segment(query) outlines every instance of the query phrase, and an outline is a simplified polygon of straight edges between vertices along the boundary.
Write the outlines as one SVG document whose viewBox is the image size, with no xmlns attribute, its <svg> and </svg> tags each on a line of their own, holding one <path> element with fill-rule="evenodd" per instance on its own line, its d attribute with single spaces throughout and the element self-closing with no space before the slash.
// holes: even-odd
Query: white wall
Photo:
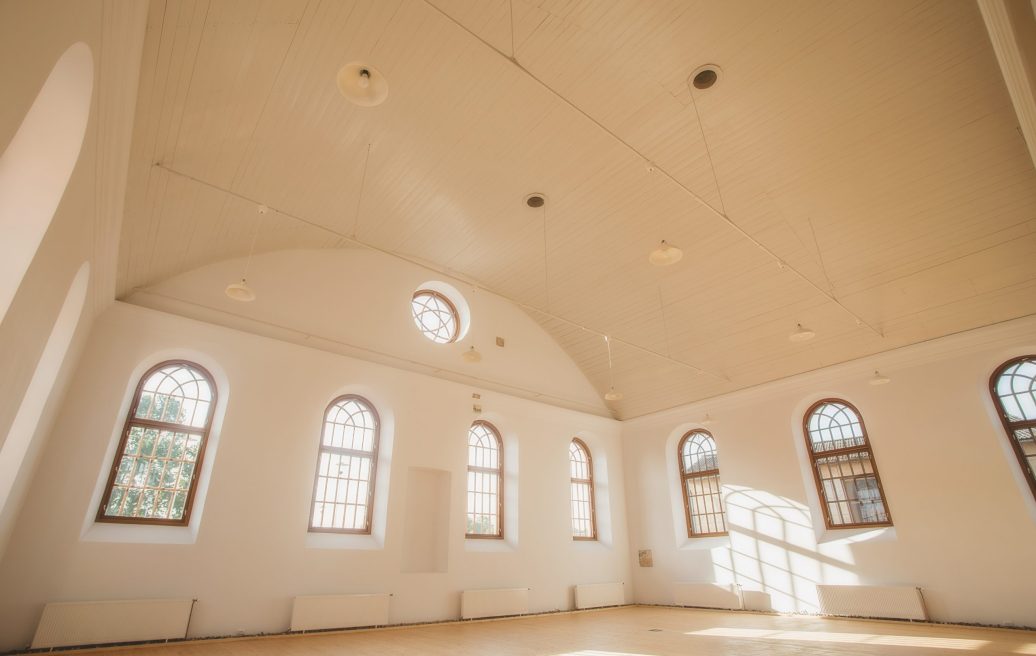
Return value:
<svg viewBox="0 0 1036 656">
<path fill-rule="evenodd" d="M 1036 626 L 1036 571 L 1030 566 L 1036 549 L 1036 505 L 1020 474 L 990 400 L 988 381 L 994 369 L 1009 358 L 1036 352 L 1036 320 L 1030 318 L 954 336 L 623 423 L 631 549 L 653 549 L 654 568 L 634 568 L 637 602 L 671 603 L 673 581 L 711 581 L 742 584 L 752 607 L 817 612 L 815 583 L 920 585 L 934 620 Z M 834 395 L 854 403 L 864 416 L 895 528 L 869 531 L 825 531 L 804 446 L 801 418 L 812 402 Z M 706 412 L 719 421 L 706 427 L 717 441 L 730 538 L 687 539 L 674 450 L 681 435 L 700 423 Z M 866 381 L 876 367 L 893 379 L 887 386 L 869 386 Z"/>
<path fill-rule="evenodd" d="M 282 631 L 288 628 L 291 599 L 296 594 L 385 591 L 393 593 L 392 623 L 458 618 L 460 589 L 529 586 L 531 611 L 572 608 L 571 585 L 584 582 L 630 581 L 619 424 L 611 420 L 479 389 L 119 303 L 99 317 L 46 449 L 0 571 L 0 650 L 27 645 L 45 601 L 190 596 L 200 599 L 190 628 L 193 636 Z M 95 491 L 110 465 L 107 455 L 121 428 L 127 400 L 141 367 L 172 355 L 195 357 L 214 368 L 227 406 L 215 453 L 210 452 L 211 476 L 196 536 L 177 544 L 100 541 L 91 521 Z M 349 549 L 307 547 L 307 521 L 322 413 L 331 399 L 346 389 L 367 395 L 391 430 L 390 468 L 387 509 L 383 548 Z M 466 430 L 473 418 L 471 392 L 482 391 L 483 417 L 492 419 L 517 457 L 516 545 L 464 540 Z M 451 480 L 447 573 L 403 574 L 407 479 L 410 467 L 446 470 Z M 598 543 L 572 542 L 568 512 L 568 443 L 577 433 L 592 448 L 598 479 L 598 510 L 604 539 Z M 134 527 L 138 538 L 156 527 Z"/>
<path fill-rule="evenodd" d="M 61 196 L 54 212 L 50 203 L 37 217 L 44 234 L 22 278 L 18 270 L 9 272 L 3 286 L 18 289 L 0 324 L 0 449 L 7 440 L 16 418 L 45 395 L 48 399 L 29 443 L 18 445 L 21 456 L 14 479 L 2 482 L 11 491 L 0 505 L 0 558 L 35 467 L 35 459 L 53 421 L 52 402 L 61 397 L 90 328 L 95 308 L 111 300 L 110 293 L 98 292 L 98 272 L 108 270 L 115 262 L 98 262 L 96 249 L 109 247 L 117 241 L 119 211 L 112 211 L 106 200 L 122 196 L 126 171 L 109 169 L 120 139 L 128 138 L 133 111 L 146 8 L 143 3 L 105 3 L 100 0 L 72 1 L 0 2 L 0 78 L 3 82 L 3 100 L 0 104 L 0 152 L 6 154 L 56 62 L 74 43 L 87 44 L 94 58 L 94 81 L 85 136 L 66 186 L 49 188 L 33 177 L 18 176 L 34 185 L 27 199 L 50 191 L 50 200 Z M 87 302 L 50 390 L 30 389 L 30 381 L 37 380 L 40 361 L 70 285 L 84 263 L 90 263 L 90 286 Z M 3 163 L 16 169 L 26 162 L 16 161 L 17 147 Z M 19 206 L 15 219 L 36 208 Z"/>
<path fill-rule="evenodd" d="M 248 283 L 258 297 L 251 303 L 234 302 L 224 295 L 225 285 L 239 280 L 246 265 L 243 257 L 202 266 L 165 279 L 127 297 L 129 302 L 292 342 L 301 343 L 447 379 L 604 416 L 609 415 L 600 391 L 594 389 L 578 366 L 537 322 L 508 300 L 386 254 L 361 248 L 285 249 L 255 256 L 249 266 Z M 409 301 L 414 291 L 428 281 L 445 282 L 456 288 L 470 308 L 470 331 L 455 343 L 435 346 L 414 327 Z M 483 357 L 478 366 L 464 362 L 460 355 L 474 345 Z M 503 349 L 494 343 L 497 336 L 506 340 Z"/>
</svg>

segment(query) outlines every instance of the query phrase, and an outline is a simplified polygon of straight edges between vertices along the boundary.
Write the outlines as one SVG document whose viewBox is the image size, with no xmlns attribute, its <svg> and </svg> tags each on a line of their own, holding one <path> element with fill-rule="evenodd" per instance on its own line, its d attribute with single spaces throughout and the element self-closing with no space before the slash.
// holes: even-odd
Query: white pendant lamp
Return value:
<svg viewBox="0 0 1036 656">
<path fill-rule="evenodd" d="M 808 341 L 814 338 L 816 334 L 812 329 L 804 328 L 801 324 L 797 324 L 797 328 L 788 337 L 789 341 L 797 343 Z"/>
<path fill-rule="evenodd" d="M 240 282 L 230 283 L 225 289 L 225 295 L 234 300 L 240 302 L 253 302 L 256 298 L 256 293 L 247 285 L 247 277 L 253 255 L 262 217 L 267 213 L 269 208 L 264 205 L 260 205 L 257 209 L 258 218 L 257 218 L 252 240 L 246 262 L 243 275 Z"/>
<path fill-rule="evenodd" d="M 648 259 L 652 265 L 661 267 L 665 266 L 669 266 L 678 262 L 683 257 L 683 251 L 679 248 L 662 239 L 658 248 L 651 252 Z"/>
<path fill-rule="evenodd" d="M 482 357 L 481 353 L 472 345 L 469 349 L 462 354 L 462 358 L 469 363 L 477 363 L 481 361 Z"/>
<path fill-rule="evenodd" d="M 891 382 L 891 378 L 887 376 L 880 374 L 878 370 L 875 370 L 873 375 L 868 381 L 869 384 L 873 386 L 878 386 L 887 384 Z"/>
<path fill-rule="evenodd" d="M 610 345 L 610 339 L 608 336 L 604 336 L 608 354 L 609 380 L 609 391 L 603 395 L 606 401 L 612 402 L 620 400 L 623 398 L 623 394 L 615 390 L 613 376 L 613 368 L 612 355 Z"/>
<path fill-rule="evenodd" d="M 341 94 L 352 103 L 364 107 L 371 107 L 379 105 L 386 100 L 388 93 L 388 84 L 384 76 L 376 69 L 362 62 L 351 62 L 342 67 L 337 74 L 336 83 Z"/>
</svg>

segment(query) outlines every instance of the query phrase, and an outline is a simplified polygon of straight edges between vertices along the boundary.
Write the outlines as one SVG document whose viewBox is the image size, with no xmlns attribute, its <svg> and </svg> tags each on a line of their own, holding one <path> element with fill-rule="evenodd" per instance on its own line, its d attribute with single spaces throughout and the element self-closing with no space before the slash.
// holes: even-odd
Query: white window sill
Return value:
<svg viewBox="0 0 1036 656">
<path fill-rule="evenodd" d="M 872 527 L 867 527 L 848 529 L 825 529 L 817 535 L 817 544 L 845 544 L 880 541 L 893 541 L 897 539 L 896 531 L 894 526 Z"/>
<path fill-rule="evenodd" d="M 192 544 L 196 543 L 197 533 L 196 524 L 191 526 L 173 526 L 95 522 L 88 525 L 85 531 L 81 534 L 80 540 L 86 542 L 157 544 Z"/>
<path fill-rule="evenodd" d="M 383 549 L 384 545 L 381 537 L 374 534 L 356 534 L 321 532 L 307 532 L 305 540 L 305 547 L 316 549 L 349 550 L 378 550 Z"/>
<path fill-rule="evenodd" d="M 513 552 L 517 550 L 516 546 L 506 539 L 465 538 L 464 545 L 465 550 L 471 552 L 487 552 L 491 553 L 496 552 Z"/>
<path fill-rule="evenodd" d="M 731 546 L 730 535 L 723 536 L 695 537 L 686 538 L 678 544 L 678 549 L 691 551 L 696 550 L 710 550 L 716 548 L 728 548 Z"/>
</svg>

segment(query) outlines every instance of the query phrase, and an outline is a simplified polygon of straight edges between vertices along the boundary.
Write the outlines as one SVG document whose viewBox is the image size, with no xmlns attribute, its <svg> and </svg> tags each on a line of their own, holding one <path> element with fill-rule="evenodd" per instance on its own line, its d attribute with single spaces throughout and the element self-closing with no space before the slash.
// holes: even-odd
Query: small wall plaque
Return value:
<svg viewBox="0 0 1036 656">
<path fill-rule="evenodd" d="M 639 563 L 640 567 L 653 567 L 653 557 L 651 549 L 643 549 L 638 551 L 638 555 Z"/>
</svg>

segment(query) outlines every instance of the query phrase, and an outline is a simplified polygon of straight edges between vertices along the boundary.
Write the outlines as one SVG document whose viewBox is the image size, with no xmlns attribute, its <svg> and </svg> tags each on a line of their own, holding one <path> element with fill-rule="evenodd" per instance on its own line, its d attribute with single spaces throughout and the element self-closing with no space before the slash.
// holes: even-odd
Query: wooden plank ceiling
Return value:
<svg viewBox="0 0 1036 656">
<path fill-rule="evenodd" d="M 968 0 L 874 0 L 866 2 L 511 0 L 153 0 L 144 57 L 119 266 L 120 298 L 193 267 L 248 253 L 257 202 L 278 209 L 267 216 L 256 250 L 349 247 L 349 237 L 456 273 L 519 303 L 554 336 L 602 393 L 610 386 L 603 334 L 613 335 L 615 385 L 625 397 L 611 406 L 616 417 L 628 418 L 842 361 L 1036 312 L 1036 177 L 976 5 Z M 389 100 L 377 108 L 357 108 L 343 99 L 333 83 L 339 66 L 354 60 L 369 62 L 389 79 Z M 662 238 L 685 249 L 684 260 L 670 268 L 651 267 L 646 256 Z M 720 65 L 723 74 L 714 89 L 690 92 L 687 76 L 706 62 Z M 797 345 L 786 338 L 799 322 L 818 332 L 815 340 Z M 546 210 L 529 210 L 521 201 L 532 190 L 548 195 Z"/>
</svg>

